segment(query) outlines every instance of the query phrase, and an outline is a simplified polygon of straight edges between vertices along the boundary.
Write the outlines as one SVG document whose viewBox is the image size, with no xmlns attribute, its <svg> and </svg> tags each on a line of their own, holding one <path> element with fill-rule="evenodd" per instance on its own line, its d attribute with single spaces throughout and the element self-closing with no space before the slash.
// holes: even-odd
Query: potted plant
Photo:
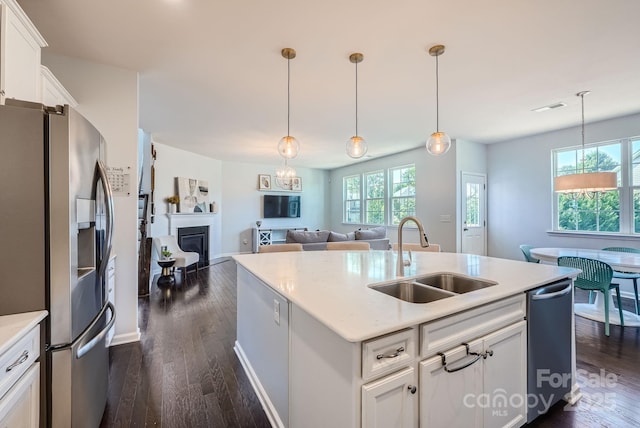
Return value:
<svg viewBox="0 0 640 428">
<path fill-rule="evenodd" d="M 176 207 L 179 202 L 179 197 L 175 195 L 174 195 L 166 198 L 165 199 L 165 203 L 166 201 L 169 205 L 169 213 L 175 213 L 176 211 Z"/>
<path fill-rule="evenodd" d="M 163 248 L 161 252 L 163 259 L 169 259 L 171 257 L 172 253 L 165 248 Z"/>
</svg>

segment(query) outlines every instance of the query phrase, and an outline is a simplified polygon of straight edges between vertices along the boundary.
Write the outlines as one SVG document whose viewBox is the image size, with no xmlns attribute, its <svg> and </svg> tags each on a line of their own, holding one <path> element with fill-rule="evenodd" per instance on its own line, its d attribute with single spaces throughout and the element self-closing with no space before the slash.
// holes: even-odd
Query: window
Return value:
<svg viewBox="0 0 640 428">
<path fill-rule="evenodd" d="M 344 213 L 343 222 L 348 223 L 361 223 L 375 225 L 397 225 L 404 216 L 415 215 L 416 196 L 415 181 L 415 165 L 407 165 L 386 170 L 373 171 L 358 175 L 343 177 L 343 191 Z M 640 214 L 640 194 L 639 196 L 639 216 Z"/>
<path fill-rule="evenodd" d="M 344 210 L 344 217 L 343 219 L 345 223 L 361 223 L 361 183 L 359 175 L 343 177 L 343 188 Z"/>
<path fill-rule="evenodd" d="M 364 174 L 365 182 L 365 224 L 384 224 L 384 213 L 385 207 L 384 198 L 385 194 L 384 177 L 384 171 L 377 171 Z"/>
<path fill-rule="evenodd" d="M 640 233 L 640 137 L 619 140 L 600 143 L 586 147 L 584 153 L 584 162 L 581 148 L 560 149 L 554 151 L 554 176 L 584 172 L 595 172 L 606 171 L 617 172 L 619 189 L 587 195 L 579 195 L 557 194 L 555 198 L 555 230 L 580 231 L 611 233 Z"/>
<path fill-rule="evenodd" d="M 402 218 L 409 215 L 415 215 L 416 192 L 415 189 L 415 166 L 411 165 L 397 168 L 390 169 L 391 205 L 391 219 L 390 224 L 395 225 L 399 224 Z"/>
</svg>

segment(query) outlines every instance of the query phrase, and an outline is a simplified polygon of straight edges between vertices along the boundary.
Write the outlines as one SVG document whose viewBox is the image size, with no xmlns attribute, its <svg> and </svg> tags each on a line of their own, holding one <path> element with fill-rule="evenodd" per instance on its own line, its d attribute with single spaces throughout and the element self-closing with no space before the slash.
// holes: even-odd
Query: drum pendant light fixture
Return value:
<svg viewBox="0 0 640 428">
<path fill-rule="evenodd" d="M 286 159 L 293 159 L 298 155 L 299 149 L 299 143 L 297 139 L 290 135 L 290 60 L 296 58 L 296 51 L 292 48 L 283 48 L 281 54 L 287 61 L 287 135 L 280 140 L 278 144 L 278 151 L 280 155 Z"/>
<path fill-rule="evenodd" d="M 436 131 L 431 135 L 426 144 L 427 151 L 431 154 L 436 156 L 444 154 L 448 151 L 451 146 L 451 138 L 446 133 L 439 130 L 439 70 L 438 57 L 444 53 L 445 49 L 445 45 L 435 45 L 429 49 L 429 53 L 431 56 L 435 56 L 436 60 Z"/>
<path fill-rule="evenodd" d="M 589 196 L 596 192 L 612 190 L 617 189 L 617 173 L 613 172 L 585 172 L 585 165 L 586 161 L 585 154 L 585 135 L 584 112 L 584 96 L 590 93 L 590 91 L 581 91 L 575 95 L 581 98 L 582 116 L 582 172 L 577 172 L 572 174 L 556 176 L 554 180 L 554 191 L 560 193 L 571 193 L 577 195 L 581 194 Z"/>
<path fill-rule="evenodd" d="M 358 135 L 358 63 L 363 61 L 363 53 L 352 53 L 349 58 L 350 62 L 355 63 L 355 135 L 348 140 L 346 144 L 346 152 L 351 158 L 358 159 L 364 156 L 368 149 L 366 141 L 362 137 Z"/>
</svg>

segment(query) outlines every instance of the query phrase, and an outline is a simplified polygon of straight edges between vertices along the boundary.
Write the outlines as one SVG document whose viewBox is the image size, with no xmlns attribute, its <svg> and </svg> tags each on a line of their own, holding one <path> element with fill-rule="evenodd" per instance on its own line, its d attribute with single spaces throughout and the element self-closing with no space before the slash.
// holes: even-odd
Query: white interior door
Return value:
<svg viewBox="0 0 640 428">
<path fill-rule="evenodd" d="M 486 176 L 483 174 L 478 174 L 462 172 L 461 189 L 461 203 L 460 203 L 462 215 L 461 252 L 469 254 L 486 255 Z"/>
</svg>

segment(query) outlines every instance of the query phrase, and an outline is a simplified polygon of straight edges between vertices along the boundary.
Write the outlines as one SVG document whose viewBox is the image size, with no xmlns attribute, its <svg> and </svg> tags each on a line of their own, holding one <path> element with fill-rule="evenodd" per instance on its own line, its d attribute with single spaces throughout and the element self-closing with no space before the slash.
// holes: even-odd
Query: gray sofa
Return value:
<svg viewBox="0 0 640 428">
<path fill-rule="evenodd" d="M 302 243 L 304 251 L 325 250 L 328 242 L 355 241 L 368 242 L 372 250 L 386 250 L 390 249 L 390 245 L 389 240 L 386 236 L 386 227 L 382 226 L 369 229 L 360 229 L 345 234 L 337 232 L 325 230 L 310 231 L 288 230 L 286 236 L 286 243 Z"/>
</svg>

